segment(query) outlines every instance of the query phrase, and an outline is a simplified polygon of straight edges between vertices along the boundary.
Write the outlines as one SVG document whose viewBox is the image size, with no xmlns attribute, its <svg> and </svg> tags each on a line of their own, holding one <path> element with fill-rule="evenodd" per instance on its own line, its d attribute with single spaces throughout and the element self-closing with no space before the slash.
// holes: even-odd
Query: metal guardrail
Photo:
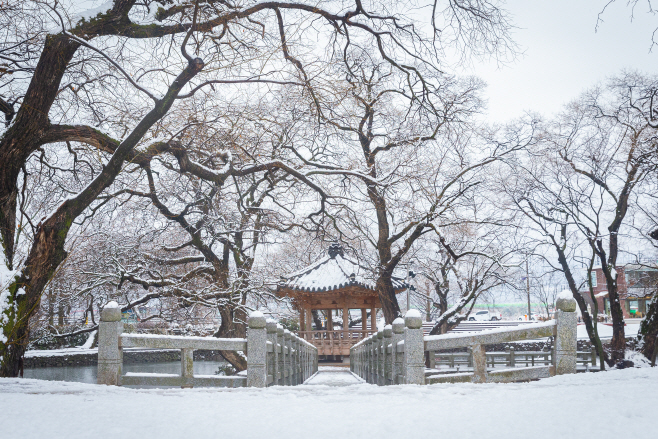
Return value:
<svg viewBox="0 0 658 439">
<path fill-rule="evenodd" d="M 286 330 L 274 321 L 267 321 L 261 312 L 254 312 L 249 316 L 247 338 L 182 337 L 178 336 L 130 334 L 123 334 L 120 309 L 116 303 L 111 302 L 101 311 L 101 321 L 99 325 L 97 384 L 113 385 L 179 386 L 185 388 L 200 386 L 233 387 L 265 387 L 271 385 L 300 385 L 317 371 L 318 363 L 318 351 L 314 346 Z M 157 349 L 181 349 L 181 374 L 128 373 L 122 376 L 123 349 L 134 347 Z M 193 350 L 206 350 L 235 351 L 247 353 L 247 368 L 246 375 L 228 376 L 204 375 L 193 375 Z"/>
</svg>

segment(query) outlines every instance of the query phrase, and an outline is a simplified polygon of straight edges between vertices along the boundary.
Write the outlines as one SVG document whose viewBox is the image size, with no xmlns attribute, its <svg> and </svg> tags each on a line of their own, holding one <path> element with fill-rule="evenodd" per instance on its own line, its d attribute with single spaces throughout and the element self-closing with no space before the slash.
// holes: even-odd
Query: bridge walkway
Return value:
<svg viewBox="0 0 658 439">
<path fill-rule="evenodd" d="M 351 372 L 349 368 L 342 367 L 320 366 L 317 373 L 307 380 L 303 385 L 324 385 L 334 387 L 342 387 L 365 384 L 365 382 Z"/>
</svg>

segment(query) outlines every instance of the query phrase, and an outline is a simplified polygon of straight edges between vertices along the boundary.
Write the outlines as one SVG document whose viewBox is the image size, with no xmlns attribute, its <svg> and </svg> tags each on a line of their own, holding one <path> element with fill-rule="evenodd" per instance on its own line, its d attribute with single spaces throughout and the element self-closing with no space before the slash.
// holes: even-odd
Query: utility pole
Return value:
<svg viewBox="0 0 658 439">
<path fill-rule="evenodd" d="M 425 283 L 426 287 L 427 296 L 426 309 L 426 321 L 429 322 L 431 321 L 431 288 L 430 284 L 427 282 Z"/>
<path fill-rule="evenodd" d="M 407 301 L 406 308 L 408 312 L 410 308 L 410 292 L 411 288 L 410 283 L 410 278 L 416 277 L 415 276 L 415 272 L 414 274 L 412 270 L 413 266 L 413 260 L 410 260 L 407 267 L 406 288 L 406 303 Z"/>
<path fill-rule="evenodd" d="M 530 291 L 530 287 L 529 268 L 529 264 L 528 260 L 529 258 L 527 256 L 526 261 L 526 283 L 527 291 L 528 309 L 528 313 L 527 317 L 529 322 L 531 319 L 531 308 Z"/>
</svg>

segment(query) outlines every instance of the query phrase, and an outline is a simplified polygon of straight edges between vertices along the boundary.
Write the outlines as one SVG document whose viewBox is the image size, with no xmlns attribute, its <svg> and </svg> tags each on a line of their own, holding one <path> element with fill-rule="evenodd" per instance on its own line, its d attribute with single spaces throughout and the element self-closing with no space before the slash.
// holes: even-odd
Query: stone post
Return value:
<svg viewBox="0 0 658 439">
<path fill-rule="evenodd" d="M 558 297 L 556 303 L 556 320 L 554 356 L 555 373 L 558 375 L 576 373 L 577 328 L 576 302 L 574 298 L 561 293 Z"/>
<path fill-rule="evenodd" d="M 590 362 L 592 367 L 595 367 L 597 364 L 597 354 L 596 347 L 593 346 L 591 349 Z"/>
<path fill-rule="evenodd" d="M 284 331 L 283 327 L 279 324 L 277 324 L 277 341 L 278 345 L 277 350 L 278 359 L 277 376 L 277 385 L 284 385 L 284 375 L 285 371 L 284 362 L 284 343 L 285 345 L 284 336 Z"/>
<path fill-rule="evenodd" d="M 299 384 L 298 381 L 299 355 L 299 348 L 297 338 L 291 333 L 291 385 L 295 386 L 295 385 Z"/>
<path fill-rule="evenodd" d="M 487 380 L 487 373 L 486 354 L 485 347 L 481 344 L 476 344 L 471 346 L 471 350 L 473 366 L 473 383 L 485 383 Z"/>
<path fill-rule="evenodd" d="M 284 342 L 285 340 L 284 349 L 284 385 L 291 385 L 292 381 L 291 357 L 291 334 L 288 329 L 284 329 Z"/>
<path fill-rule="evenodd" d="M 377 376 L 376 384 L 382 386 L 380 385 L 384 385 L 383 378 L 384 365 L 383 354 L 383 348 L 382 350 L 383 342 L 383 329 L 377 332 L 376 342 L 375 343 L 377 360 L 376 371 L 376 378 Z"/>
<path fill-rule="evenodd" d="M 425 383 L 424 370 L 424 336 L 422 328 L 422 319 L 419 311 L 413 309 L 408 311 L 405 316 L 405 347 L 404 351 L 405 361 L 405 370 L 406 374 L 405 381 L 406 384 L 417 384 L 422 385 Z"/>
<path fill-rule="evenodd" d="M 392 369 L 394 353 L 393 350 L 389 355 L 388 348 L 391 343 L 392 339 L 392 325 L 386 325 L 383 332 L 383 356 L 384 362 L 383 381 L 383 385 L 389 385 L 393 384 L 392 379 Z"/>
<path fill-rule="evenodd" d="M 181 373 L 182 381 L 181 388 L 192 388 L 194 383 L 193 368 L 193 355 L 194 349 L 185 348 L 181 350 Z"/>
<path fill-rule="evenodd" d="M 267 357 L 267 374 L 272 376 L 272 385 L 278 384 L 277 374 L 278 366 L 277 338 L 277 324 L 273 319 L 268 319 L 266 323 L 267 337 L 268 342 L 272 343 L 272 352 L 268 352 Z"/>
<path fill-rule="evenodd" d="M 247 387 L 265 387 L 267 383 L 266 370 L 267 337 L 266 320 L 263 314 L 258 311 L 253 311 L 248 319 L 247 348 Z"/>
<path fill-rule="evenodd" d="M 119 338 L 123 330 L 123 324 L 121 321 L 121 310 L 116 302 L 110 301 L 102 310 L 98 333 L 98 357 L 97 384 L 113 385 L 118 386 L 120 384 L 122 365 L 122 352 L 119 342 Z"/>
<path fill-rule="evenodd" d="M 373 362 L 372 351 L 372 336 L 369 336 L 366 341 L 363 347 L 365 357 L 363 361 L 365 362 L 366 375 L 365 379 L 368 383 L 372 384 L 372 366 Z"/>
<path fill-rule="evenodd" d="M 398 343 L 404 339 L 404 321 L 402 318 L 398 318 L 393 321 L 392 328 L 392 339 L 391 337 L 393 366 L 392 373 L 392 384 L 403 384 L 403 381 L 400 381 L 400 377 L 403 373 L 403 368 L 404 354 L 396 352 Z"/>
</svg>

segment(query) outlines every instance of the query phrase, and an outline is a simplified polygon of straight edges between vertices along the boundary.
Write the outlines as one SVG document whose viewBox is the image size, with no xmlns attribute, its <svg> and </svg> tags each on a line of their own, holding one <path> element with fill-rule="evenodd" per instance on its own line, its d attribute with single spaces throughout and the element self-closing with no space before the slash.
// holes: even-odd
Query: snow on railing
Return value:
<svg viewBox="0 0 658 439">
<path fill-rule="evenodd" d="M 442 382 L 500 382 L 523 381 L 576 372 L 576 336 L 577 326 L 576 303 L 573 298 L 560 297 L 557 301 L 557 309 L 556 320 L 522 327 L 491 330 L 478 334 L 466 334 L 456 333 L 423 337 L 422 320 L 418 310 L 409 310 L 404 319 L 399 318 L 385 328 L 353 346 L 350 352 L 350 367 L 353 372 L 370 383 L 380 385 L 407 384 L 430 384 Z M 553 364 L 500 370 L 488 372 L 485 345 L 546 337 L 555 336 L 551 361 Z M 464 347 L 469 348 L 473 372 L 442 374 L 435 369 L 424 370 L 426 354 L 431 363 L 437 351 Z"/>
<path fill-rule="evenodd" d="M 226 338 L 174 336 L 143 334 L 124 334 L 120 309 L 115 302 L 110 302 L 102 309 L 99 327 L 97 384 L 120 385 L 179 386 L 183 388 L 198 386 L 233 387 L 264 387 L 272 385 L 299 385 L 318 371 L 318 351 L 313 345 L 291 333 L 272 320 L 266 320 L 262 313 L 255 311 L 249 316 L 247 338 Z M 181 374 L 128 373 L 122 376 L 123 355 L 122 350 L 131 347 L 137 347 L 155 349 L 181 349 Z M 235 351 L 247 353 L 247 367 L 246 376 L 193 375 L 193 350 L 204 350 Z"/>
</svg>

